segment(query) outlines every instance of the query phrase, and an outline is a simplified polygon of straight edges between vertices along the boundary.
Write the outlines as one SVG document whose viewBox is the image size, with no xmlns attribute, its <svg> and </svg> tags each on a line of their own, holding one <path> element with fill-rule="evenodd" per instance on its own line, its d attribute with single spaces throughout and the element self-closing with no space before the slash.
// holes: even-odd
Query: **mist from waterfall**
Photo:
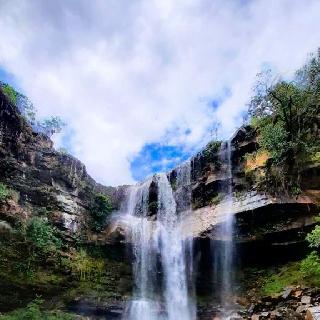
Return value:
<svg viewBox="0 0 320 320">
<path fill-rule="evenodd" d="M 152 179 L 131 188 L 128 198 L 127 210 L 130 229 L 130 243 L 132 244 L 134 257 L 133 269 L 135 285 L 133 295 L 133 299 L 129 304 L 125 313 L 124 319 L 129 320 L 194 320 L 196 316 L 196 310 L 193 295 L 192 272 L 192 241 L 182 238 L 181 225 L 181 218 L 190 209 L 191 201 L 190 172 L 190 163 L 188 162 L 176 169 L 176 176 L 174 184 L 174 192 L 165 173 L 158 174 Z M 157 212 L 156 217 L 149 217 L 149 191 L 152 181 L 157 185 Z"/>
</svg>

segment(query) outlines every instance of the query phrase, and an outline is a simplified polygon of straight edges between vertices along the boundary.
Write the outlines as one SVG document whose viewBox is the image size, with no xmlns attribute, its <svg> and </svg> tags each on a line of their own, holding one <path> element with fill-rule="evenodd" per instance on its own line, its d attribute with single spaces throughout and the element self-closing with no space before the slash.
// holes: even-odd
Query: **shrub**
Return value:
<svg viewBox="0 0 320 320">
<path fill-rule="evenodd" d="M 92 226 L 93 230 L 98 232 L 102 230 L 105 224 L 106 219 L 110 214 L 112 211 L 112 206 L 110 198 L 108 196 L 101 194 L 97 194 L 99 195 L 96 195 L 91 206 L 90 215 L 91 213 L 92 221 Z"/>
<path fill-rule="evenodd" d="M 302 260 L 300 269 L 304 276 L 307 281 L 311 284 L 318 286 L 320 285 L 320 258 L 317 253 L 318 252 L 313 252 L 307 256 L 304 260 Z"/>
<path fill-rule="evenodd" d="M 10 195 L 10 189 L 8 189 L 8 187 L 4 184 L 0 182 L 0 203 L 6 200 Z"/>
<path fill-rule="evenodd" d="M 306 239 L 309 243 L 309 246 L 312 247 L 316 248 L 320 246 L 320 227 L 319 225 L 315 227 L 315 228 L 312 232 L 307 235 Z"/>
<path fill-rule="evenodd" d="M 28 223 L 26 230 L 26 234 L 27 238 L 32 244 L 37 253 L 44 254 L 55 252 L 60 249 L 62 244 L 60 239 L 58 237 L 56 228 L 49 223 L 45 218 L 39 217 L 33 217 Z"/>
<path fill-rule="evenodd" d="M 17 101 L 18 94 L 11 86 L 7 84 L 1 83 L 1 87 L 3 92 L 7 97 L 12 104 L 16 105 Z"/>
<path fill-rule="evenodd" d="M 203 151 L 203 156 L 209 160 L 213 158 L 219 150 L 221 146 L 221 141 L 217 141 L 215 140 L 208 143 Z"/>
<path fill-rule="evenodd" d="M 70 268 L 73 273 L 76 274 L 79 280 L 83 281 L 90 280 L 94 281 L 96 280 L 100 281 L 101 277 L 105 272 L 105 261 L 101 258 L 94 258 L 90 257 L 84 249 L 79 249 L 81 250 L 77 252 L 69 259 L 64 259 L 63 262 L 65 267 Z"/>
<path fill-rule="evenodd" d="M 37 298 L 26 306 L 25 308 L 16 310 L 0 317 L 0 319 L 7 320 L 72 320 L 77 318 L 73 315 L 69 314 L 58 311 L 47 312 L 41 311 L 40 307 L 44 301 L 38 298 Z"/>
</svg>

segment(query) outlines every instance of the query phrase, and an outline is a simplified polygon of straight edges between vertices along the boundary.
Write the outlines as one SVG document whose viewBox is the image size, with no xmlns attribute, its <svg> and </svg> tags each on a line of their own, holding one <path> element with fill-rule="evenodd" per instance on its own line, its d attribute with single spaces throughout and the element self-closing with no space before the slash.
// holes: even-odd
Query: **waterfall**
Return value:
<svg viewBox="0 0 320 320">
<path fill-rule="evenodd" d="M 129 239 L 133 246 L 134 260 L 133 267 L 135 283 L 134 296 L 125 313 L 124 319 L 133 320 L 194 320 L 196 316 L 195 306 L 192 298 L 192 291 L 193 285 L 188 283 L 190 279 L 189 274 L 192 267 L 192 246 L 190 240 L 182 239 L 181 225 L 180 221 L 185 211 L 190 210 L 191 199 L 190 178 L 190 163 L 186 163 L 176 170 L 175 192 L 173 190 L 166 174 L 162 173 L 155 176 L 153 180 L 157 186 L 157 217 L 149 217 L 149 198 L 150 180 L 132 188 L 129 195 L 127 212 L 131 230 Z"/>
<path fill-rule="evenodd" d="M 227 141 L 221 148 L 221 159 L 222 165 L 226 178 L 226 183 L 221 189 L 226 193 L 223 202 L 224 221 L 215 231 L 215 239 L 218 239 L 220 243 L 216 242 L 212 244 L 213 255 L 214 257 L 214 271 L 215 291 L 218 292 L 218 297 L 222 305 L 228 305 L 232 304 L 231 297 L 232 299 L 233 280 L 234 245 L 233 240 L 234 218 L 232 211 L 233 199 L 232 190 L 233 192 L 232 183 L 233 176 L 232 175 L 231 141 Z"/>
</svg>

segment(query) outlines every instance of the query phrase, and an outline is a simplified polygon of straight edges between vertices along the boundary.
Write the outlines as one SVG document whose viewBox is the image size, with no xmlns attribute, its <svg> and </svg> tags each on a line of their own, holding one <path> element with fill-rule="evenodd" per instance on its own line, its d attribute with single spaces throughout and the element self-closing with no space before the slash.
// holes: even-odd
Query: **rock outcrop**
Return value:
<svg viewBox="0 0 320 320">
<path fill-rule="evenodd" d="M 233 197 L 232 206 L 225 206 L 225 194 L 230 178 L 221 157 L 224 150 L 220 143 L 214 142 L 209 143 L 206 148 L 191 159 L 192 212 L 183 221 L 185 235 L 197 238 L 206 238 L 220 241 L 214 230 L 224 222 L 226 210 L 231 210 L 236 217 L 235 240 L 240 243 L 259 241 L 267 241 L 276 246 L 286 245 L 303 241 L 307 232 L 315 225 L 314 217 L 317 212 L 316 204 L 320 197 L 320 167 L 315 165 L 307 166 L 302 174 L 301 183 L 303 190 L 299 196 L 290 196 L 285 193 L 271 194 L 259 192 L 247 176 L 245 170 L 245 156 L 257 150 L 258 146 L 255 130 L 248 126 L 239 129 L 231 139 L 231 150 Z M 110 196 L 115 210 L 119 207 L 124 198 L 127 187 L 105 187 L 95 182 L 88 174 L 84 165 L 73 156 L 56 151 L 50 139 L 42 134 L 34 132 L 15 107 L 7 99 L 0 91 L 0 180 L 17 192 L 16 196 L 2 205 L 0 220 L 13 225 L 19 220 L 25 219 L 34 214 L 47 214 L 52 221 L 69 235 L 87 227 L 89 214 L 88 209 L 95 194 L 102 193 Z M 152 220 L 156 214 L 156 184 L 150 183 L 149 213 Z M 174 189 L 176 173 L 173 169 L 168 175 Z M 104 242 L 107 236 L 103 236 Z"/>
<path fill-rule="evenodd" d="M 0 220 L 13 225 L 35 214 L 44 214 L 70 237 L 87 228 L 89 216 L 88 211 L 92 200 L 97 193 L 101 193 L 110 196 L 114 209 L 118 208 L 123 198 L 126 187 L 105 187 L 95 182 L 88 174 L 84 165 L 73 156 L 56 151 L 51 140 L 43 134 L 34 132 L 31 127 L 19 112 L 15 106 L 10 103 L 0 89 L 0 181 L 10 187 L 14 192 L 15 196 L 1 205 L 0 212 Z"/>
</svg>

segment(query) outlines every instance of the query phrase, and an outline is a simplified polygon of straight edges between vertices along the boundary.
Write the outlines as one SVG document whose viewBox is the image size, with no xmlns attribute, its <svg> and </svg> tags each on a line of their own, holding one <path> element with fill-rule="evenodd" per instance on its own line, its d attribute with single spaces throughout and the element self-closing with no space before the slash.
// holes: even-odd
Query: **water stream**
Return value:
<svg viewBox="0 0 320 320">
<path fill-rule="evenodd" d="M 129 227 L 128 240 L 132 247 L 133 259 L 134 290 L 132 299 L 128 304 L 122 320 L 195 320 L 196 316 L 193 253 L 193 240 L 184 238 L 181 226 L 181 222 L 186 214 L 191 213 L 191 173 L 190 162 L 186 162 L 174 170 L 171 174 L 161 173 L 154 176 L 141 184 L 131 187 L 127 200 L 127 210 L 126 220 Z M 231 142 L 226 142 L 221 148 L 221 162 L 224 175 L 222 190 L 224 194 L 223 207 L 225 213 L 224 222 L 215 231 L 215 236 L 219 241 L 219 245 L 213 245 L 214 267 L 214 291 L 218 292 L 220 304 L 225 307 L 230 304 L 232 294 L 233 236 L 232 195 L 232 177 Z M 156 213 L 149 207 L 156 204 Z M 152 188 L 154 195 L 150 194 Z"/>
<path fill-rule="evenodd" d="M 130 240 L 133 246 L 134 260 L 134 272 L 135 286 L 133 299 L 129 304 L 123 319 L 134 320 L 175 320 L 179 319 L 192 320 L 196 318 L 195 306 L 193 299 L 193 285 L 189 283 L 192 265 L 191 253 L 192 247 L 190 240 L 182 238 L 181 226 L 180 222 L 185 212 L 190 209 L 191 200 L 190 191 L 190 164 L 187 163 L 177 169 L 177 176 L 175 180 L 175 190 L 174 192 L 166 174 L 164 173 L 156 175 L 153 179 L 157 187 L 157 212 L 156 217 L 149 217 L 149 191 L 151 179 L 142 184 L 132 187 L 128 200 L 128 219 L 130 219 L 131 238 Z"/>
<path fill-rule="evenodd" d="M 220 304 L 225 308 L 225 311 L 229 309 L 231 313 L 233 303 L 232 299 L 233 291 L 233 275 L 234 253 L 233 231 L 234 227 L 234 217 L 232 213 L 233 198 L 232 191 L 233 191 L 232 182 L 233 177 L 232 173 L 231 142 L 227 141 L 226 143 L 222 144 L 220 152 L 220 160 L 222 164 L 222 169 L 226 178 L 221 188 L 224 194 L 224 198 L 222 202 L 224 215 L 223 223 L 221 223 L 215 231 L 214 240 L 212 244 L 213 259 L 214 283 L 213 291 Z M 224 319 L 229 319 L 227 315 Z"/>
</svg>

